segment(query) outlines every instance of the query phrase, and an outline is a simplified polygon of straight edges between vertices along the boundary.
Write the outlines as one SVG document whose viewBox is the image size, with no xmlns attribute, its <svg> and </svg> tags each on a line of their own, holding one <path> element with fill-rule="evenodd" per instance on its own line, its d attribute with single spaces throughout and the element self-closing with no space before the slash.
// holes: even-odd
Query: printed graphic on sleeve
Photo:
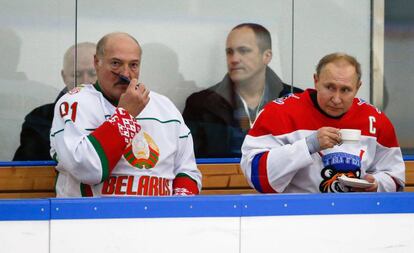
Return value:
<svg viewBox="0 0 414 253">
<path fill-rule="evenodd" d="M 343 192 L 349 192 L 350 188 L 342 185 L 339 181 L 338 178 L 343 175 L 353 178 L 359 178 L 361 174 L 361 163 L 363 151 L 362 149 L 359 156 L 342 152 L 336 152 L 323 155 L 322 153 L 318 153 L 322 156 L 323 168 L 321 172 L 322 181 L 319 187 L 320 192 L 324 193 Z"/>
<path fill-rule="evenodd" d="M 135 135 L 132 141 L 125 150 L 124 154 L 124 158 L 133 166 L 139 169 L 151 169 L 155 166 L 159 159 L 159 148 L 151 137 L 145 131 L 141 130 L 138 134 Z"/>
</svg>

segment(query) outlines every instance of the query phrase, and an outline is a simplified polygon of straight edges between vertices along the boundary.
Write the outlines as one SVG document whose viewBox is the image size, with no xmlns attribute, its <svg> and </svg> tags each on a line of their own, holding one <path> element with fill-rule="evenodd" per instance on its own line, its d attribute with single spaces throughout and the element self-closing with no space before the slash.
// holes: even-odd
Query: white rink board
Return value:
<svg viewBox="0 0 414 253">
<path fill-rule="evenodd" d="M 218 252 L 235 253 L 239 252 L 239 217 L 231 218 L 224 218 L 149 218 L 127 219 L 99 219 L 77 220 L 51 220 L 51 253 L 73 253 L 96 252 L 114 253 L 123 252 L 134 252 L 157 253 L 163 252 L 198 253 L 207 253 Z"/>
<path fill-rule="evenodd" d="M 0 252 L 5 253 L 44 253 L 49 252 L 49 221 L 47 220 L 45 221 L 0 221 Z"/>
<path fill-rule="evenodd" d="M 246 217 L 241 217 L 241 253 L 264 252 L 309 252 L 346 253 L 350 252 L 355 253 L 361 252 L 368 253 L 392 252 L 393 253 L 405 253 L 414 252 L 414 214 L 372 214 L 368 215 L 334 215 L 290 216 Z"/>
<path fill-rule="evenodd" d="M 70 253 L 85 252 L 136 252 L 201 253 L 224 252 L 229 253 L 284 252 L 328 252 L 414 253 L 414 193 L 345 193 L 343 194 L 281 194 L 175 197 L 53 199 L 35 200 L 0 200 L 0 252 Z"/>
<path fill-rule="evenodd" d="M 49 221 L 0 221 L 0 236 L 1 252 L 29 252 L 33 253 L 60 252 L 120 252 L 133 250 L 139 252 L 195 252 L 219 252 L 238 252 L 245 253 L 266 251 L 275 252 L 382 252 L 404 253 L 414 252 L 414 214 L 373 214 L 368 215 L 318 215 L 242 217 L 239 236 L 239 224 L 240 218 L 170 218 L 148 219 L 102 219 L 80 220 L 51 220 L 51 243 L 49 252 Z"/>
</svg>

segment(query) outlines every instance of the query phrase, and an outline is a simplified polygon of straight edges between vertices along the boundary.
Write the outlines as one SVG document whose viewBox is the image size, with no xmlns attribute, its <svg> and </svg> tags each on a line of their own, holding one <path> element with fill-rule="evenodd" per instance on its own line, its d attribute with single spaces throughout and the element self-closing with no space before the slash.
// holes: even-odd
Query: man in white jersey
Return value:
<svg viewBox="0 0 414 253">
<path fill-rule="evenodd" d="M 57 169 L 59 173 L 56 186 L 57 197 L 102 196 L 128 196 L 147 195 L 151 196 L 172 195 L 189 195 L 198 194 L 201 188 L 201 174 L 197 168 L 194 157 L 192 137 L 179 112 L 168 98 L 149 90 L 144 84 L 138 83 L 142 52 L 139 43 L 129 34 L 117 32 L 105 35 L 98 43 L 94 63 L 98 81 L 92 85 L 83 85 L 72 90 L 57 102 L 51 132 L 51 154 L 58 162 Z"/>
<path fill-rule="evenodd" d="M 268 193 L 281 192 L 285 193 L 300 192 L 333 192 L 360 191 L 383 192 L 400 191 L 404 188 L 405 174 L 405 168 L 402 156 L 393 125 L 383 112 L 362 100 L 355 97 L 361 85 L 361 72 L 360 65 L 354 57 L 341 53 L 334 53 L 325 56 L 319 62 L 314 77 L 315 89 L 307 89 L 304 93 L 291 95 L 288 99 L 278 99 L 266 105 L 259 115 L 243 144 L 241 166 L 243 171 L 251 185 L 260 192 Z M 362 131 L 359 143 L 354 147 L 352 152 L 345 151 L 338 146 L 343 141 L 339 129 L 354 129 Z M 345 181 L 343 176 L 352 177 Z M 355 185 L 348 182 L 360 183 Z M 367 182 L 355 178 L 365 179 Z"/>
</svg>

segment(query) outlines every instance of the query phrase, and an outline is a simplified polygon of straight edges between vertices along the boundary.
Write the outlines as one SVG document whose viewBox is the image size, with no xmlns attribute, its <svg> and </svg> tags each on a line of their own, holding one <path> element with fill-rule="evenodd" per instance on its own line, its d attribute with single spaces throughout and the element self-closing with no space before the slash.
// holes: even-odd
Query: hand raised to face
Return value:
<svg viewBox="0 0 414 253">
<path fill-rule="evenodd" d="M 117 107 L 121 107 L 127 110 L 129 114 L 130 114 L 134 117 L 136 117 L 145 107 L 148 103 L 150 98 L 149 99 L 149 94 L 150 92 L 143 83 L 138 83 L 138 79 L 132 79 L 130 82 L 128 87 L 126 91 L 121 96 Z"/>
</svg>

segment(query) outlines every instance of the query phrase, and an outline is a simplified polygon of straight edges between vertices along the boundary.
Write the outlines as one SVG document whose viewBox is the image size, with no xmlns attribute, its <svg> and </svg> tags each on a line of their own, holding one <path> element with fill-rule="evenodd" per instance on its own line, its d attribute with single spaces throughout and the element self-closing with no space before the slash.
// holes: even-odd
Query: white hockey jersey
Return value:
<svg viewBox="0 0 414 253">
<path fill-rule="evenodd" d="M 179 112 L 169 99 L 155 92 L 150 92 L 150 100 L 144 109 L 136 118 L 141 130 L 135 135 L 130 143 L 126 144 L 120 134 L 118 129 L 107 122 L 117 109 L 101 94 L 100 87 L 96 84 L 77 87 L 61 98 L 56 104 L 51 132 L 51 154 L 57 162 L 58 177 L 56 185 L 57 197 L 106 196 L 127 196 L 148 195 L 152 196 L 169 195 L 180 193 L 197 194 L 201 188 L 201 174 L 197 168 L 194 157 L 192 137 Z"/>
<path fill-rule="evenodd" d="M 376 108 L 359 99 L 355 98 L 349 111 L 339 118 L 333 118 L 325 115 L 315 107 L 310 94 L 317 91 L 309 89 L 303 93 L 291 95 L 288 99 L 278 99 L 268 104 L 260 113 L 253 127 L 246 137 L 242 147 L 241 167 L 251 186 L 260 192 L 271 193 L 277 192 L 284 193 L 296 193 L 339 192 L 350 190 L 340 185 L 338 178 L 344 174 L 350 177 L 362 178 L 366 173 L 372 174 L 378 183 L 378 191 L 394 191 L 403 189 L 405 178 L 405 167 L 394 129 L 388 118 Z M 324 126 L 328 126 L 343 129 L 360 129 L 362 134 L 360 142 L 360 150 L 359 155 L 340 152 L 327 155 L 322 151 L 310 155 L 305 138 Z"/>
</svg>

